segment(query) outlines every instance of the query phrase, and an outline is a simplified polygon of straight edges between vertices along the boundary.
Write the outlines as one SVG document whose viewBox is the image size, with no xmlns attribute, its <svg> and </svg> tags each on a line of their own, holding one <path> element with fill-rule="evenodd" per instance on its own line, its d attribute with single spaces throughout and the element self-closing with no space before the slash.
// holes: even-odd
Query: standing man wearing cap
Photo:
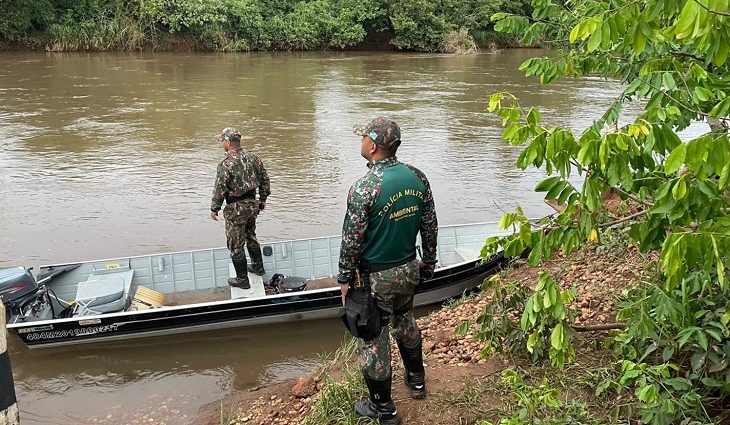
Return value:
<svg viewBox="0 0 730 425">
<path fill-rule="evenodd" d="M 235 128 L 224 128 L 218 139 L 228 156 L 218 164 L 216 179 L 211 202 L 211 218 L 216 221 L 224 199 L 226 203 L 223 213 L 225 220 L 225 231 L 233 265 L 236 272 L 236 277 L 227 279 L 229 285 L 249 290 L 248 271 L 261 276 L 265 274 L 261 249 L 256 237 L 256 218 L 260 211 L 264 210 L 267 198 L 270 194 L 270 181 L 261 159 L 256 155 L 241 148 L 241 135 Z M 244 245 L 247 247 L 252 264 L 247 267 L 247 261 L 244 250 Z M 256 189 L 260 198 L 256 199 Z"/>
<path fill-rule="evenodd" d="M 355 413 L 359 416 L 379 418 L 381 424 L 392 425 L 400 423 L 391 395 L 392 373 L 388 326 L 389 321 L 405 367 L 404 379 L 413 399 L 426 397 L 425 372 L 423 365 L 421 333 L 413 316 L 413 295 L 420 276 L 431 277 L 436 263 L 437 235 L 437 221 L 431 189 L 426 176 L 416 168 L 398 161 L 395 155 L 401 141 L 400 129 L 396 123 L 384 117 L 377 117 L 368 124 L 355 130 L 355 134 L 362 136 L 361 154 L 368 162 L 369 171 L 350 188 L 343 227 L 338 279 L 344 300 L 350 285 L 356 284 L 356 274 L 363 281 L 369 280 L 374 298 L 386 321 L 378 337 L 370 341 L 360 341 L 360 350 L 364 361 L 363 374 L 369 393 L 369 400 L 355 402 Z M 420 231 L 422 244 L 422 262 L 416 258 L 416 237 Z"/>
</svg>

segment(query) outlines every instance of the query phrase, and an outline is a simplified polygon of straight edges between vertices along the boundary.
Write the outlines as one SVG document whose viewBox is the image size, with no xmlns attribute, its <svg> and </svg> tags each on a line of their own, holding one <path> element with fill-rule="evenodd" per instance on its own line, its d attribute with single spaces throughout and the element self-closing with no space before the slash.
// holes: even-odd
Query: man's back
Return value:
<svg viewBox="0 0 730 425">
<path fill-rule="evenodd" d="M 218 180 L 215 186 L 220 189 L 224 188 L 228 195 L 241 196 L 255 190 L 260 186 L 269 183 L 262 181 L 266 174 L 263 164 L 259 157 L 252 153 L 241 149 L 237 149 L 229 152 L 228 156 L 220 163 L 218 170 Z"/>
<path fill-rule="evenodd" d="M 416 237 L 421 226 L 421 220 L 424 210 L 424 199 L 426 195 L 427 181 L 422 180 L 417 174 L 416 170 L 394 159 L 385 163 L 381 168 L 377 163 L 371 171 L 372 177 L 379 185 L 380 190 L 375 198 L 370 210 L 367 230 L 366 230 L 362 257 L 372 263 L 390 263 L 401 262 L 413 256 L 415 252 Z"/>
</svg>

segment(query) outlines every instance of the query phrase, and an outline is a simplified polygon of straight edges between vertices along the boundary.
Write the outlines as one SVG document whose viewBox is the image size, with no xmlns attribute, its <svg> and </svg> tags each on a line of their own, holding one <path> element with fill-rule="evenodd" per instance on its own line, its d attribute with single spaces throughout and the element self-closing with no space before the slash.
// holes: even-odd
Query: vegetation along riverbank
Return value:
<svg viewBox="0 0 730 425">
<path fill-rule="evenodd" d="M 730 288 L 727 282 L 730 246 L 730 142 L 728 135 L 730 108 L 730 77 L 727 61 L 730 50 L 730 5 L 714 0 L 661 1 L 603 1 L 559 3 L 534 0 L 532 17 L 497 13 L 495 29 L 522 36 L 527 45 L 539 39 L 562 47 L 554 57 L 528 59 L 520 69 L 546 83 L 562 77 L 600 76 L 624 81 L 626 89 L 592 127 L 579 130 L 546 124 L 539 110 L 523 106 L 509 93 L 492 94 L 487 108 L 503 118 L 503 139 L 522 150 L 516 167 L 544 169 L 547 177 L 535 187 L 558 212 L 534 225 L 519 208 L 502 216 L 502 227 L 516 229 L 512 236 L 488 239 L 481 254 L 486 258 L 499 250 L 516 257 L 526 253 L 530 267 L 519 268 L 486 282 L 482 294 L 423 319 L 429 395 L 425 401 L 411 401 L 401 388 L 395 392 L 396 403 L 407 424 L 639 423 L 656 425 L 730 423 Z M 291 392 L 252 393 L 249 403 L 225 403 L 218 423 L 355 424 L 350 408 L 364 390 L 348 343 L 323 372 L 299 383 Z M 677 133 L 692 124 L 706 126 L 707 133 L 685 141 Z M 644 108 L 638 117 L 622 117 L 622 105 L 640 99 Z"/>
<path fill-rule="evenodd" d="M 210 50 L 215 51 L 377 49 L 401 49 L 415 51 L 472 51 L 477 48 L 514 43 L 516 37 L 495 32 L 489 17 L 497 11 L 527 15 L 530 9 L 530 0 L 500 0 L 487 2 L 478 0 L 232 0 L 203 1 L 195 0 L 28 0 L 0 2 L 0 44 L 7 49 L 33 48 L 60 51 Z"/>
</svg>

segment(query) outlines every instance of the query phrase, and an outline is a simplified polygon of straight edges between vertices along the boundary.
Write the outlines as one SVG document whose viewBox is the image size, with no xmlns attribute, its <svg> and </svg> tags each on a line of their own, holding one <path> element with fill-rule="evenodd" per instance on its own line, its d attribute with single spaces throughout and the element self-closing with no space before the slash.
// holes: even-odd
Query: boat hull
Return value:
<svg viewBox="0 0 730 425">
<path fill-rule="evenodd" d="M 340 289 L 336 287 L 254 298 L 219 301 L 156 309 L 22 323 L 8 324 L 8 329 L 17 335 L 30 348 L 90 343 L 148 337 L 181 333 L 205 331 L 215 329 L 248 326 L 336 317 L 341 309 Z M 417 288 L 414 303 L 416 307 L 438 304 L 472 290 L 478 289 L 485 278 L 503 268 L 508 261 L 504 257 L 498 256 L 487 261 L 475 260 L 437 270 L 433 279 L 421 282 Z"/>
</svg>

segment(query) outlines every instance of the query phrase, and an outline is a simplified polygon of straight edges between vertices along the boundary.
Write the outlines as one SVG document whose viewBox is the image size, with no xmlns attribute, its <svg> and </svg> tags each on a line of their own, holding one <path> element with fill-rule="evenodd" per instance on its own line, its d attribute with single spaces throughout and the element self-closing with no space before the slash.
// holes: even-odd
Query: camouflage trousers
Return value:
<svg viewBox="0 0 730 425">
<path fill-rule="evenodd" d="M 410 347 L 416 345 L 422 336 L 413 315 L 412 299 L 416 286 L 419 281 L 419 273 L 418 260 L 416 259 L 406 264 L 370 274 L 371 287 L 377 304 L 381 309 L 390 314 L 389 319 L 389 326 L 384 326 L 379 336 L 372 340 L 367 342 L 360 340 L 360 354 L 364 362 L 363 370 L 371 379 L 382 380 L 392 375 L 391 367 L 390 330 L 396 340 Z M 411 304 L 405 312 L 400 312 L 407 304 Z M 397 310 L 401 314 L 393 314 Z"/>
<path fill-rule="evenodd" d="M 249 200 L 248 199 L 231 204 L 227 204 L 223 211 L 223 215 L 225 219 L 225 232 L 227 240 L 227 245 L 231 253 L 232 260 L 243 260 L 246 258 L 244 248 L 246 245 L 251 249 L 259 249 L 260 246 L 256 236 L 256 219 L 259 212 L 259 202 L 253 199 Z"/>
</svg>

